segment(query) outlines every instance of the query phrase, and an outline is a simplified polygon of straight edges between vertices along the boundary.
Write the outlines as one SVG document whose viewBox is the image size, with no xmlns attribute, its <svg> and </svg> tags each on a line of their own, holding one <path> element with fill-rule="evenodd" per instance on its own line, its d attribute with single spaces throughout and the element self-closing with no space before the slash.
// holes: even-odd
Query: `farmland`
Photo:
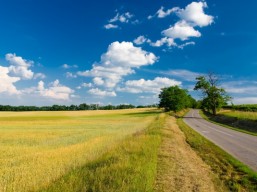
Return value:
<svg viewBox="0 0 257 192">
<path fill-rule="evenodd" d="M 221 110 L 223 111 L 219 112 L 217 116 L 211 116 L 207 114 L 204 116 L 212 121 L 223 124 L 236 129 L 239 131 L 245 132 L 253 135 L 257 135 L 257 112 L 246 111 L 226 110 Z"/>
<path fill-rule="evenodd" d="M 150 111 L 146 109 L 139 109 L 135 110 L 99 111 L 71 112 L 2 112 L 0 115 L 0 168 L 0 191 L 30 191 L 47 190 L 55 181 L 77 169 L 99 158 L 108 151 L 111 151 L 127 138 L 138 134 L 151 125 L 156 119 L 159 114 L 159 111 Z"/>
</svg>

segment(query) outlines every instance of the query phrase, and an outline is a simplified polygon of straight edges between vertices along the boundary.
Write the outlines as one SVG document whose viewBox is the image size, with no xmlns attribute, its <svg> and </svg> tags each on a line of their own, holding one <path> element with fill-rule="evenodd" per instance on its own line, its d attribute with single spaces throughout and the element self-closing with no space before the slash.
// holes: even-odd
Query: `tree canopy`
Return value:
<svg viewBox="0 0 257 192">
<path fill-rule="evenodd" d="M 216 115 L 218 110 L 224 105 L 231 99 L 223 88 L 219 88 L 218 85 L 218 77 L 211 73 L 206 77 L 204 76 L 199 76 L 196 78 L 197 82 L 194 88 L 194 90 L 199 90 L 202 92 L 203 98 L 202 103 L 202 107 L 210 112 L 214 115 Z"/>
<path fill-rule="evenodd" d="M 176 86 L 170 86 L 172 87 L 162 88 L 160 93 L 159 96 L 160 100 L 159 107 L 164 108 L 166 112 L 167 111 L 174 111 L 176 112 L 188 107 L 191 107 L 194 102 L 195 104 L 195 100 L 188 94 L 187 90 L 181 89 L 180 87 Z"/>
</svg>

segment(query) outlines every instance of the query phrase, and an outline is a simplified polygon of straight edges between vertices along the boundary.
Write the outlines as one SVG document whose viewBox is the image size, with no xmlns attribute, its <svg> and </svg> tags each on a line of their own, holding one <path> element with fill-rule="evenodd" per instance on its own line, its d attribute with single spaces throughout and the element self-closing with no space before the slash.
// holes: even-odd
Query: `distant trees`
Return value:
<svg viewBox="0 0 257 192">
<path fill-rule="evenodd" d="M 108 105 L 104 106 L 97 104 L 91 104 L 81 103 L 83 104 L 75 105 L 69 105 L 71 106 L 62 105 L 42 106 L 43 107 L 33 106 L 16 106 L 4 105 L 0 105 L 0 111 L 70 111 L 89 110 L 106 110 L 125 109 L 141 108 L 145 108 L 158 107 L 154 104 L 155 105 L 150 105 L 142 106 L 144 105 L 136 106 L 129 104 L 112 105 Z"/>
<path fill-rule="evenodd" d="M 192 107 L 196 104 L 196 102 L 188 93 L 188 91 L 177 86 L 170 86 L 172 87 L 162 88 L 160 93 L 159 96 L 160 101 L 159 106 L 160 107 L 165 109 L 165 111 L 174 111 L 176 112 L 181 110 L 185 108 Z"/>
<path fill-rule="evenodd" d="M 197 82 L 194 88 L 194 90 L 199 90 L 202 92 L 203 98 L 202 102 L 201 103 L 202 108 L 203 108 L 210 112 L 214 115 L 216 115 L 218 110 L 230 100 L 231 98 L 226 92 L 223 88 L 219 88 L 218 85 L 218 80 L 217 76 L 212 73 L 209 73 L 207 77 L 203 76 L 199 76 L 196 78 Z"/>
</svg>

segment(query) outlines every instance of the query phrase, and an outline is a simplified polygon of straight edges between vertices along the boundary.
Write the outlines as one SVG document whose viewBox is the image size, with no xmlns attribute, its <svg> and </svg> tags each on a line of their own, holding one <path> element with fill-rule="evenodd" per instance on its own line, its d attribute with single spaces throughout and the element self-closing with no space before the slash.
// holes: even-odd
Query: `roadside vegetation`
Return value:
<svg viewBox="0 0 257 192">
<path fill-rule="evenodd" d="M 181 118 L 177 121 L 179 126 L 186 136 L 186 140 L 189 144 L 197 153 L 203 160 L 207 164 L 211 167 L 212 170 L 225 185 L 229 191 L 243 191 L 252 192 L 257 191 L 257 173 L 253 171 L 243 164 L 230 155 L 214 144 L 196 132 L 185 124 Z"/>
<path fill-rule="evenodd" d="M 160 137 L 157 130 L 162 126 L 163 117 L 159 117 L 159 112 L 152 109 L 134 109 L 132 110 L 98 111 L 70 112 L 25 112 L 21 113 L 9 112 L 2 112 L 0 119 L 0 152 L 1 156 L 0 163 L 0 191 L 74 191 L 73 189 L 80 191 L 107 191 L 117 191 L 117 188 L 123 187 L 124 191 L 130 191 L 138 187 L 144 191 L 153 188 L 156 169 L 157 148 L 160 142 Z"/>
<path fill-rule="evenodd" d="M 214 116 L 206 112 L 201 113 L 202 116 L 207 120 L 223 125 L 229 128 L 235 129 L 238 131 L 247 133 L 252 135 L 256 135 L 257 137 L 257 112 L 236 111 L 226 110 L 222 110 L 224 111 L 220 111 L 216 116 Z"/>
<path fill-rule="evenodd" d="M 257 112 L 257 104 L 244 104 L 242 105 L 229 105 L 223 106 L 223 109 L 235 110 L 240 111 Z"/>
<path fill-rule="evenodd" d="M 176 122 L 176 118 L 169 116 L 166 121 L 163 128 L 161 130 L 162 141 L 159 149 L 158 156 L 158 161 L 156 182 L 155 191 L 158 192 L 181 192 L 190 191 L 213 192 L 221 192 L 228 191 L 223 184 L 212 172 L 209 166 L 203 162 L 203 161 L 187 143 L 184 133 L 180 130 Z M 180 113 L 175 113 L 177 117 Z"/>
</svg>

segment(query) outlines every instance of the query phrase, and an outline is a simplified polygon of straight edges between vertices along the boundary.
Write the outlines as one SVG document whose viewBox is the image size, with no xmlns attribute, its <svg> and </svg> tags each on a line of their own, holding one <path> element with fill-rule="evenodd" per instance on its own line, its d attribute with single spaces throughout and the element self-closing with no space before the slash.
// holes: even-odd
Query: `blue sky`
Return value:
<svg viewBox="0 0 257 192">
<path fill-rule="evenodd" d="M 157 103 L 160 88 L 175 85 L 188 89 L 195 98 L 200 99 L 200 93 L 192 91 L 196 76 L 214 72 L 220 76 L 220 84 L 233 98 L 233 103 L 257 103 L 257 14 L 256 10 L 257 4 L 256 0 L 250 0 L 246 2 L 236 1 L 217 1 L 161 0 L 157 1 L 133 0 L 86 1 L 82 0 L 10 0 L 0 2 L 0 104 L 23 105 L 39 105 L 92 103 L 107 104 L 114 104 L 129 103 L 137 105 Z"/>
</svg>

